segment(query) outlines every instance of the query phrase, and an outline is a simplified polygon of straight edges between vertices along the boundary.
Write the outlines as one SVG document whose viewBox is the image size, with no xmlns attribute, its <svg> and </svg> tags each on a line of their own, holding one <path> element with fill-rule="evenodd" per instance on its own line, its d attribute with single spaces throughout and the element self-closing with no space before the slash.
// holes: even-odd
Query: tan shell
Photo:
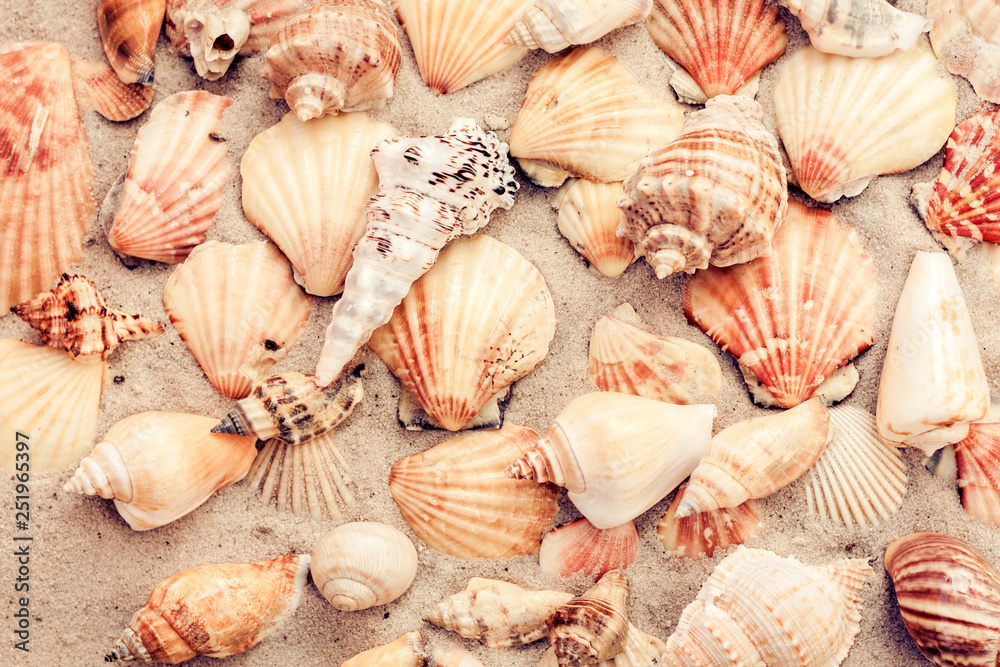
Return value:
<svg viewBox="0 0 1000 667">
<path fill-rule="evenodd" d="M 607 660 L 596 663 L 596 667 L 655 667 L 661 664 L 660 657 L 666 648 L 664 642 L 657 638 L 643 632 L 629 622 L 624 648 L 622 652 Z M 559 663 L 555 653 L 554 647 L 550 647 L 543 655 L 537 667 L 558 667 Z"/>
<path fill-rule="evenodd" d="M 1000 66 L 1000 8 L 991 0 L 928 0 L 926 13 L 933 21 L 930 37 L 934 51 L 950 73 L 965 77 L 972 84 L 976 94 L 985 100 L 996 103 L 1000 101 L 1000 76 L 997 71 Z"/>
<path fill-rule="evenodd" d="M 565 665 L 590 664 L 609 659 L 622 652 L 624 648 L 630 623 L 627 614 L 628 581 L 621 570 L 614 570 L 604 575 L 594 587 L 557 608 L 547 621 L 549 628 L 549 638 L 560 666 Z"/>
<path fill-rule="evenodd" d="M 451 646 L 443 649 L 435 649 L 432 654 L 430 664 L 434 667 L 486 667 L 476 656 L 456 645 Z"/>
<path fill-rule="evenodd" d="M 121 81 L 128 84 L 136 83 L 148 85 L 153 82 L 155 50 L 166 8 L 166 0 L 100 0 L 97 7 L 97 24 L 103 47 L 111 66 Z"/>
<path fill-rule="evenodd" d="M 669 556 L 683 557 L 696 559 L 713 556 L 718 549 L 724 551 L 734 546 L 743 544 L 759 532 L 761 520 L 757 512 L 757 504 L 753 499 L 749 499 L 735 507 L 720 508 L 680 518 L 675 515 L 688 484 L 684 483 L 679 488 L 670 506 L 657 525 L 657 536 Z"/>
<path fill-rule="evenodd" d="M 913 48 L 921 34 L 930 31 L 933 22 L 927 17 L 898 10 L 885 0 L 778 0 L 781 5 L 788 8 L 792 14 L 799 18 L 803 29 L 808 33 L 813 47 L 822 52 L 857 58 L 877 58 L 891 53 L 896 50 L 907 51 Z"/>
<path fill-rule="evenodd" d="M 115 72 L 105 63 L 95 64 L 84 60 L 74 59 L 72 67 L 74 87 L 81 110 L 94 110 L 107 119 L 119 122 L 129 120 L 138 116 L 150 106 L 155 92 L 152 85 L 134 84 L 123 83 Z"/>
<path fill-rule="evenodd" d="M 623 191 L 622 182 L 601 183 L 580 179 L 568 179 L 556 194 L 552 205 L 558 209 L 557 223 L 560 232 L 597 272 L 609 278 L 619 277 L 638 257 L 634 243 L 629 238 L 617 236 L 616 230 L 625 219 L 615 203 Z"/>
<path fill-rule="evenodd" d="M 609 571 L 628 568 L 634 561 L 639 547 L 639 535 L 633 520 L 620 526 L 602 530 L 595 527 L 584 517 L 571 523 L 560 526 L 549 532 L 543 540 L 539 555 L 539 564 L 542 572 L 555 574 L 562 578 L 569 578 L 579 573 L 587 577 L 601 577 Z"/>
<path fill-rule="evenodd" d="M 540 48 L 550 53 L 555 53 L 573 45 L 589 44 L 619 28 L 640 22 L 648 16 L 653 0 L 540 0 L 535 0 L 534 6 L 526 11 L 506 39 L 506 43 L 536 49 Z"/>
<path fill-rule="evenodd" d="M 424 641 L 419 631 L 413 631 L 405 634 L 390 643 L 367 650 L 342 663 L 340 667 L 426 667 L 428 658 L 425 652 Z"/>
</svg>

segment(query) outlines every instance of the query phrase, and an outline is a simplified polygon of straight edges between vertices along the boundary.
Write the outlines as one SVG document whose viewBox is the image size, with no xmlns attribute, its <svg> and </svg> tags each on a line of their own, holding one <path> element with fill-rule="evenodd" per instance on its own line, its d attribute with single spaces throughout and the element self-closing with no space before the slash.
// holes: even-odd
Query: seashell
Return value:
<svg viewBox="0 0 1000 667">
<path fill-rule="evenodd" d="M 40 333 L 43 344 L 59 349 L 64 349 L 77 361 L 89 364 L 104 359 L 125 340 L 147 340 L 163 332 L 163 325 L 140 315 L 130 315 L 108 307 L 105 299 L 95 284 L 84 276 L 64 274 L 55 290 L 40 293 L 33 299 L 12 307 L 11 311 Z"/>
<path fill-rule="evenodd" d="M 507 37 L 505 43 L 556 53 L 573 45 L 589 44 L 620 28 L 640 22 L 649 15 L 654 0 L 619 0 L 612 2 L 605 0 L 535 0 L 534 6 L 526 11 Z"/>
<path fill-rule="evenodd" d="M 486 667 L 477 657 L 461 648 L 455 645 L 445 649 L 435 649 L 433 653 L 429 664 L 435 667 Z"/>
<path fill-rule="evenodd" d="M 555 330 L 554 305 L 545 281 L 535 266 L 510 247 L 483 234 L 472 239 L 460 239 L 443 251 L 434 266 L 414 283 L 387 324 L 374 331 L 367 345 L 378 355 L 429 416 L 443 428 L 452 431 L 464 428 L 491 398 L 528 373 L 544 358 Z"/>
<path fill-rule="evenodd" d="M 267 373 L 273 365 L 284 358 L 303 332 L 310 310 L 310 301 L 293 281 L 288 263 L 272 245 L 261 241 L 236 246 L 210 241 L 197 247 L 171 275 L 164 290 L 164 309 L 181 337 L 201 366 L 210 382 L 225 396 L 238 399 L 246 397 L 250 393 L 252 383 Z"/>
<path fill-rule="evenodd" d="M 313 581 L 324 597 L 339 611 L 357 611 L 386 604 L 398 598 L 409 589 L 416 576 L 418 563 L 416 550 L 410 540 L 400 531 L 390 526 L 374 522 L 354 522 L 341 525 L 326 535 L 313 549 L 310 569 Z"/>
<path fill-rule="evenodd" d="M 433 265 L 441 248 L 456 236 L 473 234 L 488 223 L 491 212 L 499 207 L 511 208 L 518 185 L 505 155 L 507 146 L 491 132 L 484 132 L 470 119 L 455 118 L 447 134 L 429 137 L 401 137 L 383 142 L 371 154 L 380 179 L 380 193 L 366 204 L 369 226 L 354 252 L 354 264 L 347 275 L 344 297 L 335 304 L 316 369 L 321 385 L 332 382 L 376 329 L 386 323 L 413 283 Z"/>
<path fill-rule="evenodd" d="M 969 117 L 957 126 L 948 140 L 943 168 L 935 181 L 913 185 L 911 200 L 932 234 L 954 257 L 961 259 L 967 249 L 980 240 L 995 244 L 1000 243 L 1000 198 L 995 194 L 1000 185 L 1000 172 L 996 169 L 1000 161 L 1000 112 L 994 111 Z"/>
<path fill-rule="evenodd" d="M 53 44 L 10 44 L 0 48 L 0 133 L 3 138 L 4 149 L 0 172 L 0 312 L 6 313 L 11 306 L 24 301 L 51 287 L 58 277 L 82 258 L 83 238 L 89 231 L 96 208 L 92 193 L 94 176 L 87 140 L 73 93 L 69 53 L 63 45 Z"/>
<path fill-rule="evenodd" d="M 320 386 L 315 376 L 308 376 L 301 373 L 284 373 L 254 381 L 249 396 L 239 401 L 234 410 L 212 428 L 212 432 L 255 436 L 262 440 L 276 438 L 288 444 L 297 445 L 333 429 L 347 418 L 364 395 L 361 379 L 363 363 L 342 376 L 338 382 L 326 387 Z"/>
<path fill-rule="evenodd" d="M 874 416 L 856 407 L 841 405 L 829 409 L 831 434 L 830 440 L 820 457 L 809 470 L 804 478 L 809 512 L 823 516 L 850 528 L 856 525 L 864 528 L 877 526 L 900 509 L 907 486 L 906 466 L 898 449 L 878 435 Z"/>
<path fill-rule="evenodd" d="M 875 176 L 907 171 L 925 162 L 942 147 L 955 124 L 956 96 L 952 84 L 936 70 L 937 61 L 930 53 L 917 49 L 902 51 L 878 59 L 854 58 L 824 54 L 812 48 L 803 48 L 784 61 L 773 93 L 777 128 L 800 188 L 817 201 L 829 202 L 859 194 Z"/>
<path fill-rule="evenodd" d="M 968 542 L 946 534 L 923 532 L 900 537 L 890 544 L 885 553 L 885 567 L 893 581 L 894 591 L 904 625 L 914 642 L 926 658 L 937 665 L 950 667 L 995 665 L 998 658 L 998 643 L 1000 639 L 1000 573 Z"/>
<path fill-rule="evenodd" d="M 396 462 L 390 471 L 388 487 L 403 517 L 419 538 L 436 550 L 464 559 L 485 558 L 501 558 L 537 553 L 542 535 L 549 528 L 558 509 L 558 489 L 552 485 L 510 479 L 503 473 L 509 462 L 526 452 L 538 439 L 538 434 L 527 428 L 509 424 L 500 430 L 476 432 L 448 439 L 429 449 Z"/>
<path fill-rule="evenodd" d="M 785 53 L 788 40 L 784 19 L 779 18 L 777 5 L 761 0 L 743 0 L 733 3 L 693 2 L 689 0 L 654 0 L 651 14 L 646 22 L 647 31 L 659 48 L 680 65 L 669 81 L 682 102 L 703 104 L 712 96 L 745 93 L 751 98 L 756 95 L 759 79 L 759 71 Z"/>
<path fill-rule="evenodd" d="M 838 387 L 835 371 L 871 345 L 874 336 L 877 289 L 875 266 L 855 228 L 839 224 L 831 212 L 808 207 L 792 199 L 785 222 L 774 236 L 770 255 L 743 265 L 699 271 L 685 286 L 683 305 L 686 316 L 738 360 L 755 402 L 765 406 L 776 404 L 790 408 L 815 395 L 825 395 L 831 402 L 843 399 L 855 386 Z M 851 366 L 854 383 L 858 376 Z"/>
<path fill-rule="evenodd" d="M 643 632 L 629 622 L 624 648 L 622 652 L 607 660 L 596 663 L 596 667 L 654 667 L 660 664 L 659 658 L 665 649 L 665 644 L 657 638 Z M 558 662 L 554 647 L 550 647 L 543 655 L 537 667 L 558 667 Z"/>
<path fill-rule="evenodd" d="M 73 464 L 94 444 L 104 375 L 107 368 L 106 362 L 86 364 L 76 362 L 62 351 L 28 344 L 16 340 L 0 339 L 0 444 L 0 469 L 14 473 L 19 451 L 29 451 L 31 472 L 36 474 Z"/>
<path fill-rule="evenodd" d="M 126 84 L 121 81 L 116 73 L 105 63 L 97 64 L 82 60 L 74 60 L 72 67 L 74 87 L 80 108 L 96 111 L 105 118 L 117 122 L 127 121 L 143 113 L 150 105 L 155 92 L 153 86 L 140 84 Z"/>
<path fill-rule="evenodd" d="M 259 563 L 211 565 L 192 568 L 175 574 L 161 582 L 152 592 L 145 606 L 136 613 L 105 661 L 181 662 L 200 655 L 222 658 L 248 650 L 267 637 L 298 609 L 311 559 L 308 555 L 287 555 Z"/>
<path fill-rule="evenodd" d="M 175 94 L 157 104 L 146 123 L 139 131 L 129 156 L 125 178 L 120 194 L 114 187 L 109 194 L 105 207 L 121 196 L 121 202 L 107 235 L 110 245 L 119 253 L 167 263 L 182 262 L 195 246 L 205 241 L 205 232 L 213 226 L 215 214 L 221 204 L 221 193 L 233 172 L 227 160 L 226 142 L 217 135 L 222 114 L 233 100 L 203 91 L 189 91 Z"/>
<path fill-rule="evenodd" d="M 550 531 L 543 540 L 539 555 L 540 568 L 542 572 L 555 574 L 562 578 L 569 578 L 579 573 L 587 577 L 601 577 L 609 571 L 627 568 L 634 562 L 639 545 L 639 536 L 633 520 L 614 528 L 603 530 L 595 528 L 585 517 Z"/>
<path fill-rule="evenodd" d="M 545 64 L 532 79 L 510 133 L 510 152 L 530 179 L 542 187 L 557 187 L 571 176 L 604 182 L 624 180 L 639 160 L 677 135 L 683 123 L 683 111 L 680 106 L 657 97 L 635 82 L 630 72 L 598 47 L 585 49 L 578 48 Z"/>
<path fill-rule="evenodd" d="M 401 63 L 401 50 L 396 27 L 388 10 L 382 0 L 316 0 L 302 12 L 285 22 L 272 39 L 267 52 L 267 62 L 260 75 L 272 83 L 270 98 L 285 100 L 301 121 L 345 111 L 380 109 L 393 93 L 394 82 Z"/>
<path fill-rule="evenodd" d="M 100 0 L 97 7 L 97 25 L 104 51 L 110 64 L 120 81 L 124 83 L 149 85 L 153 82 L 156 45 L 166 9 L 166 0 Z"/>
<path fill-rule="evenodd" d="M 392 0 L 392 6 L 409 39 L 421 77 L 430 89 L 443 95 L 454 92 L 512 66 L 522 59 L 528 52 L 527 48 L 505 44 L 504 40 L 524 12 L 533 5 L 534 0 L 492 0 L 488 3 L 470 3 L 465 0 Z"/>
<path fill-rule="evenodd" d="M 603 529 L 617 527 L 637 517 L 665 497 L 694 470 L 707 447 L 716 410 L 714 405 L 680 406 L 614 392 L 595 392 L 575 398 L 561 411 L 543 439 L 507 468 L 507 475 L 514 478 L 556 483 L 567 488 L 569 499 L 596 528 Z"/>
<path fill-rule="evenodd" d="M 879 434 L 889 441 L 919 448 L 929 454 L 946 445 L 960 441 L 968 435 L 969 423 L 985 417 L 990 405 L 989 389 L 969 313 L 949 257 L 943 253 L 917 252 L 896 307 L 879 386 L 876 415 Z"/>
<path fill-rule="evenodd" d="M 127 417 L 113 425 L 88 457 L 84 458 L 76 472 L 62 489 L 67 492 L 113 499 L 117 510 L 134 531 L 142 531 L 160 527 L 186 515 L 201 505 L 216 491 L 243 478 L 247 474 L 256 452 L 253 438 L 208 433 L 214 419 L 187 414 L 158 412 L 145 412 Z"/>
<path fill-rule="evenodd" d="M 669 556 L 682 557 L 696 559 L 713 556 L 717 550 L 725 551 L 734 546 L 743 544 L 759 532 L 761 520 L 757 512 L 757 503 L 751 498 L 734 507 L 720 508 L 680 518 L 675 515 L 688 484 L 684 483 L 679 488 L 670 506 L 657 525 L 657 536 Z"/>
<path fill-rule="evenodd" d="M 685 123 L 680 135 L 645 159 L 624 184 L 624 194 L 618 204 L 627 218 L 619 231 L 635 242 L 638 251 L 646 257 L 660 279 L 682 270 L 690 274 L 709 265 L 724 266 L 746 262 L 769 254 L 772 237 L 784 220 L 787 208 L 787 183 L 776 140 L 761 123 L 761 107 L 752 100 L 736 96 L 718 96 L 708 101 L 704 110 L 693 112 Z"/>
<path fill-rule="evenodd" d="M 803 29 L 808 33 L 813 47 L 821 52 L 857 58 L 875 58 L 891 54 L 894 50 L 908 51 L 913 48 L 921 34 L 930 31 L 934 21 L 924 16 L 898 10 L 884 0 L 776 0 L 799 18 Z"/>
<path fill-rule="evenodd" d="M 632 306 L 626 302 L 595 323 L 590 343 L 589 364 L 590 378 L 600 390 L 632 394 L 675 404 L 710 403 L 720 390 L 723 380 L 721 368 L 715 356 L 702 346 L 677 337 L 657 335 L 647 331 Z"/>
<path fill-rule="evenodd" d="M 549 635 L 559 665 L 576 665 L 597 663 L 615 656 L 623 651 L 629 627 L 626 604 L 629 586 L 628 581 L 621 570 L 614 570 L 604 575 L 594 587 L 557 608 L 548 619 Z"/>
<path fill-rule="evenodd" d="M 935 53 L 944 64 L 948 71 L 968 79 L 978 96 L 990 102 L 1000 103 L 1000 27 L 1000 8 L 990 0 L 928 0 L 926 11 L 933 23 L 930 33 L 930 40 Z"/>
<path fill-rule="evenodd" d="M 705 664 L 715 656 L 714 665 L 766 665 L 770 667 L 810 667 L 820 665 L 839 665 L 848 653 L 860 626 L 861 586 L 874 572 L 864 559 L 847 559 L 821 566 L 806 566 L 793 557 L 780 558 L 773 552 L 739 546 L 735 552 L 721 561 L 702 587 L 695 600 L 686 607 L 661 659 L 663 665 Z"/>
<path fill-rule="evenodd" d="M 531 643 L 547 635 L 547 627 L 545 621 L 556 609 L 574 597 L 571 593 L 545 590 L 527 590 L 509 582 L 473 577 L 464 590 L 444 600 L 424 615 L 424 620 L 446 630 L 453 631 L 466 638 L 480 640 L 490 648 L 507 647 Z"/>
<path fill-rule="evenodd" d="M 954 445 L 954 451 L 957 467 L 962 504 L 969 513 L 987 525 L 1000 526 L 1000 444 L 1000 423 L 995 422 L 996 417 L 988 415 L 989 423 L 970 423 L 968 436 Z"/>
<path fill-rule="evenodd" d="M 820 397 L 815 397 L 794 408 L 777 414 L 748 420 L 726 428 L 713 438 L 703 458 L 691 475 L 691 480 L 675 512 L 675 516 L 681 518 L 718 508 L 735 507 L 749 499 L 767 496 L 786 486 L 803 474 L 820 456 L 830 436 L 829 413 Z"/>
<path fill-rule="evenodd" d="M 401 636 L 391 643 L 370 649 L 342 663 L 340 667 L 426 667 L 428 658 L 425 652 L 424 641 L 419 631 L 412 631 Z"/>
<path fill-rule="evenodd" d="M 351 252 L 364 233 L 366 221 L 364 205 L 377 189 L 377 175 L 369 154 L 376 144 L 397 134 L 390 125 L 370 120 L 364 113 L 345 113 L 302 124 L 290 112 L 278 124 L 256 136 L 242 158 L 241 174 L 243 178 L 242 203 L 247 219 L 274 241 L 293 265 L 295 280 L 310 294 L 330 296 L 341 292 L 352 261 Z"/>
<path fill-rule="evenodd" d="M 609 278 L 619 277 L 638 257 L 634 243 L 626 237 L 617 237 L 616 230 L 624 219 L 616 203 L 623 190 L 622 183 L 601 183 L 580 179 L 568 179 L 556 194 L 553 205 L 558 211 L 557 223 L 560 232 L 597 272 Z"/>
</svg>

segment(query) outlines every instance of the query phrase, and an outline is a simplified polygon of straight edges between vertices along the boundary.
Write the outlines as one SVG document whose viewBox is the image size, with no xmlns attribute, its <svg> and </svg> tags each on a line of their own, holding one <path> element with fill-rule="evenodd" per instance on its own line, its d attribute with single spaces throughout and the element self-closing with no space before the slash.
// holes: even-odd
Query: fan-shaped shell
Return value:
<svg viewBox="0 0 1000 667">
<path fill-rule="evenodd" d="M 612 570 L 627 568 L 634 562 L 639 545 L 639 536 L 633 520 L 620 526 L 602 530 L 595 527 L 585 517 L 550 531 L 543 540 L 539 555 L 539 565 L 543 572 L 556 574 L 563 579 L 579 573 L 589 577 L 600 577 Z"/>
<path fill-rule="evenodd" d="M 424 641 L 419 631 L 415 631 L 404 634 L 391 643 L 370 649 L 342 663 L 340 667 L 426 667 L 428 657 L 425 652 Z"/>
<path fill-rule="evenodd" d="M 734 546 L 743 544 L 759 532 L 761 523 L 757 510 L 757 503 L 751 498 L 734 507 L 721 508 L 680 518 L 675 515 L 688 483 L 684 483 L 679 488 L 670 506 L 657 525 L 657 536 L 669 556 L 693 558 L 712 557 L 717 550 L 725 551 Z"/>
<path fill-rule="evenodd" d="M 630 623 L 627 614 L 627 598 L 630 584 L 621 570 L 614 570 L 604 575 L 596 585 L 581 595 L 570 600 L 555 610 L 548 619 L 549 637 L 560 665 L 593 664 L 613 657 L 623 651 Z"/>
<path fill-rule="evenodd" d="M 787 7 L 791 13 L 799 18 L 803 29 L 808 33 L 813 47 L 822 52 L 857 58 L 875 58 L 889 54 L 896 50 L 907 51 L 913 47 L 921 34 L 930 30 L 933 22 L 925 16 L 905 12 L 897 9 L 884 0 L 777 0 L 781 5 Z"/>
<path fill-rule="evenodd" d="M 803 48 L 784 61 L 774 91 L 776 125 L 799 185 L 808 195 L 824 203 L 859 194 L 875 176 L 907 171 L 923 163 L 940 149 L 955 125 L 956 101 L 954 86 L 937 71 L 937 60 L 927 51 L 914 49 L 875 59 L 828 55 L 811 48 Z"/>
<path fill-rule="evenodd" d="M 972 423 L 966 438 L 955 444 L 955 456 L 958 469 L 959 487 L 963 505 L 967 511 L 981 521 L 989 525 L 1000 526 L 1000 464 L 1000 423 Z"/>
<path fill-rule="evenodd" d="M 558 508 L 557 500 L 558 489 L 552 485 L 509 479 L 504 473 L 505 467 L 537 442 L 539 435 L 526 427 L 508 425 L 498 431 L 478 432 L 451 438 L 422 453 L 398 461 L 391 469 L 389 479 L 390 491 L 404 518 L 419 538 L 436 550 L 465 559 L 506 557 L 532 554 L 538 552 L 542 535 L 551 525 Z"/>
<path fill-rule="evenodd" d="M 580 179 L 568 179 L 556 194 L 552 205 L 558 209 L 557 223 L 560 232 L 597 272 L 609 278 L 615 278 L 622 274 L 638 257 L 634 243 L 626 237 L 617 237 L 616 230 L 625 219 L 615 203 L 623 191 L 622 182 L 601 183 Z"/>
<path fill-rule="evenodd" d="M 97 24 L 103 47 L 111 66 L 122 82 L 150 85 L 153 81 L 155 50 L 166 7 L 166 0 L 101 0 L 97 7 Z"/>
<path fill-rule="evenodd" d="M 118 76 L 106 63 L 96 64 L 77 59 L 72 66 L 75 92 L 81 110 L 93 110 L 109 120 L 118 122 L 129 120 L 143 113 L 150 105 L 155 92 L 152 85 L 122 83 Z"/>
<path fill-rule="evenodd" d="M 630 72 L 598 47 L 576 49 L 545 64 L 532 79 L 510 134 L 510 153 L 533 182 L 546 187 L 558 187 L 570 176 L 605 182 L 624 180 L 639 160 L 677 135 L 683 122 L 683 111 L 679 106 L 657 97 L 635 82 Z"/>
<path fill-rule="evenodd" d="M 589 44 L 619 28 L 640 22 L 649 15 L 653 0 L 535 0 L 534 6 L 526 11 L 506 39 L 506 43 L 524 46 L 534 49 L 542 48 L 549 53 L 555 53 L 573 45 Z"/>
<path fill-rule="evenodd" d="M 1000 7 L 991 0 L 928 0 L 926 12 L 933 21 L 930 37 L 935 54 L 943 61 L 948 71 L 967 78 L 980 98 L 1000 104 L 1000 12 Z"/>
<path fill-rule="evenodd" d="M 625 644 L 622 652 L 607 660 L 596 663 L 595 667 L 655 667 L 660 664 L 660 657 L 665 649 L 665 644 L 657 638 L 643 632 L 630 623 L 629 623 Z M 543 655 L 537 667 L 560 667 L 554 647 L 550 647 Z"/>
</svg>

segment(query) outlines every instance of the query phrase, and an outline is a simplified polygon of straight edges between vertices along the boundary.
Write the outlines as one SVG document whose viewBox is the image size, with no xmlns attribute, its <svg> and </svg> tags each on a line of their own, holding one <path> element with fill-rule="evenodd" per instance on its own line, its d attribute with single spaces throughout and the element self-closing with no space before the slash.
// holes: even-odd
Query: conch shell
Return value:
<svg viewBox="0 0 1000 667">
<path fill-rule="evenodd" d="M 630 623 L 627 614 L 628 581 L 621 570 L 614 570 L 604 575 L 593 588 L 563 604 L 548 618 L 549 638 L 553 645 L 559 666 L 596 663 L 613 657 L 624 650 Z"/>
<path fill-rule="evenodd" d="M 155 50 L 166 8 L 166 0 L 100 0 L 97 7 L 97 18 L 98 28 L 104 50 L 110 64 L 122 82 L 148 85 L 153 83 Z"/>
<path fill-rule="evenodd" d="M 640 22 L 648 16 L 654 0 L 547 0 L 535 0 L 535 6 L 527 10 L 506 38 L 505 43 L 535 49 L 543 49 L 549 53 L 555 53 L 573 45 L 589 44 L 619 28 Z"/>
<path fill-rule="evenodd" d="M 661 664 L 660 657 L 665 649 L 665 643 L 659 639 L 643 632 L 633 625 L 629 623 L 623 650 L 610 659 L 595 663 L 596 667 L 655 667 Z M 554 647 L 550 647 L 543 655 L 537 667 L 559 667 Z"/>
<path fill-rule="evenodd" d="M 801 20 L 802 27 L 809 35 L 813 47 L 821 52 L 857 58 L 875 58 L 887 55 L 896 50 L 908 51 L 914 46 L 921 34 L 931 30 L 933 21 L 927 17 L 898 10 L 884 0 L 776 0 Z"/>
<path fill-rule="evenodd" d="M 428 657 L 425 652 L 424 641 L 419 631 L 413 631 L 405 634 L 390 643 L 367 650 L 342 663 L 340 667 L 426 667 Z"/>
</svg>

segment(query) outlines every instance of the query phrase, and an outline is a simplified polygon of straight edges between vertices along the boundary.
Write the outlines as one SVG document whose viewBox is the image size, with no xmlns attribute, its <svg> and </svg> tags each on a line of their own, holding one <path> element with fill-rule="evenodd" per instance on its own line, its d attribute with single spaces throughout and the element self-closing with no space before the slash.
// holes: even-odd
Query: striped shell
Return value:
<svg viewBox="0 0 1000 667">
<path fill-rule="evenodd" d="M 633 520 L 609 529 L 598 529 L 584 517 L 573 522 L 554 529 L 544 537 L 539 554 L 539 564 L 542 572 L 553 573 L 564 579 L 579 574 L 589 577 L 600 577 L 613 570 L 628 568 L 634 562 L 639 546 L 639 535 Z"/>
<path fill-rule="evenodd" d="M 595 586 L 557 608 L 547 620 L 549 631 L 548 635 L 560 665 L 592 664 L 611 658 L 624 650 L 630 623 L 627 614 L 628 581 L 621 570 L 614 570 L 602 576 Z"/>
<path fill-rule="evenodd" d="M 534 6 L 526 11 L 506 39 L 506 43 L 536 49 L 540 48 L 550 53 L 556 53 L 572 45 L 590 44 L 619 28 L 640 22 L 649 15 L 653 0 L 535 0 Z"/>
<path fill-rule="evenodd" d="M 994 526 L 1000 526 L 1000 459 L 1000 423 L 977 423 L 969 425 L 969 433 L 966 438 L 955 444 L 955 456 L 958 469 L 959 487 L 963 505 L 968 512 L 984 523 Z"/>
<path fill-rule="evenodd" d="M 623 650 L 609 659 L 596 663 L 596 667 L 655 667 L 661 664 L 660 659 L 666 645 L 659 639 L 643 632 L 633 625 L 629 623 Z M 556 655 L 554 647 L 550 647 L 543 655 L 537 667 L 559 667 L 560 664 Z"/>
<path fill-rule="evenodd" d="M 97 7 L 97 24 L 103 47 L 110 64 L 122 82 L 148 85 L 153 82 L 155 51 L 166 8 L 166 0 L 100 0 Z"/>
<path fill-rule="evenodd" d="M 153 85 L 131 84 L 123 83 L 107 63 L 97 64 L 78 59 L 73 61 L 72 67 L 75 93 L 81 110 L 94 110 L 107 119 L 118 122 L 129 120 L 142 114 L 151 104 L 155 92 Z"/>
<path fill-rule="evenodd" d="M 553 201 L 553 206 L 558 209 L 557 223 L 560 232 L 577 252 L 600 274 L 610 278 L 617 278 L 638 258 L 635 245 L 630 239 L 617 236 L 616 231 L 625 218 L 615 203 L 624 190 L 620 182 L 602 183 L 580 179 L 568 179 L 558 191 Z"/>
<path fill-rule="evenodd" d="M 757 503 L 751 498 L 735 507 L 721 508 L 680 518 L 675 514 L 688 484 L 684 482 L 679 488 L 670 506 L 657 525 L 657 536 L 669 556 L 692 558 L 712 557 L 718 549 L 724 551 L 734 546 L 742 544 L 760 532 L 761 520 L 757 512 Z"/>
</svg>

